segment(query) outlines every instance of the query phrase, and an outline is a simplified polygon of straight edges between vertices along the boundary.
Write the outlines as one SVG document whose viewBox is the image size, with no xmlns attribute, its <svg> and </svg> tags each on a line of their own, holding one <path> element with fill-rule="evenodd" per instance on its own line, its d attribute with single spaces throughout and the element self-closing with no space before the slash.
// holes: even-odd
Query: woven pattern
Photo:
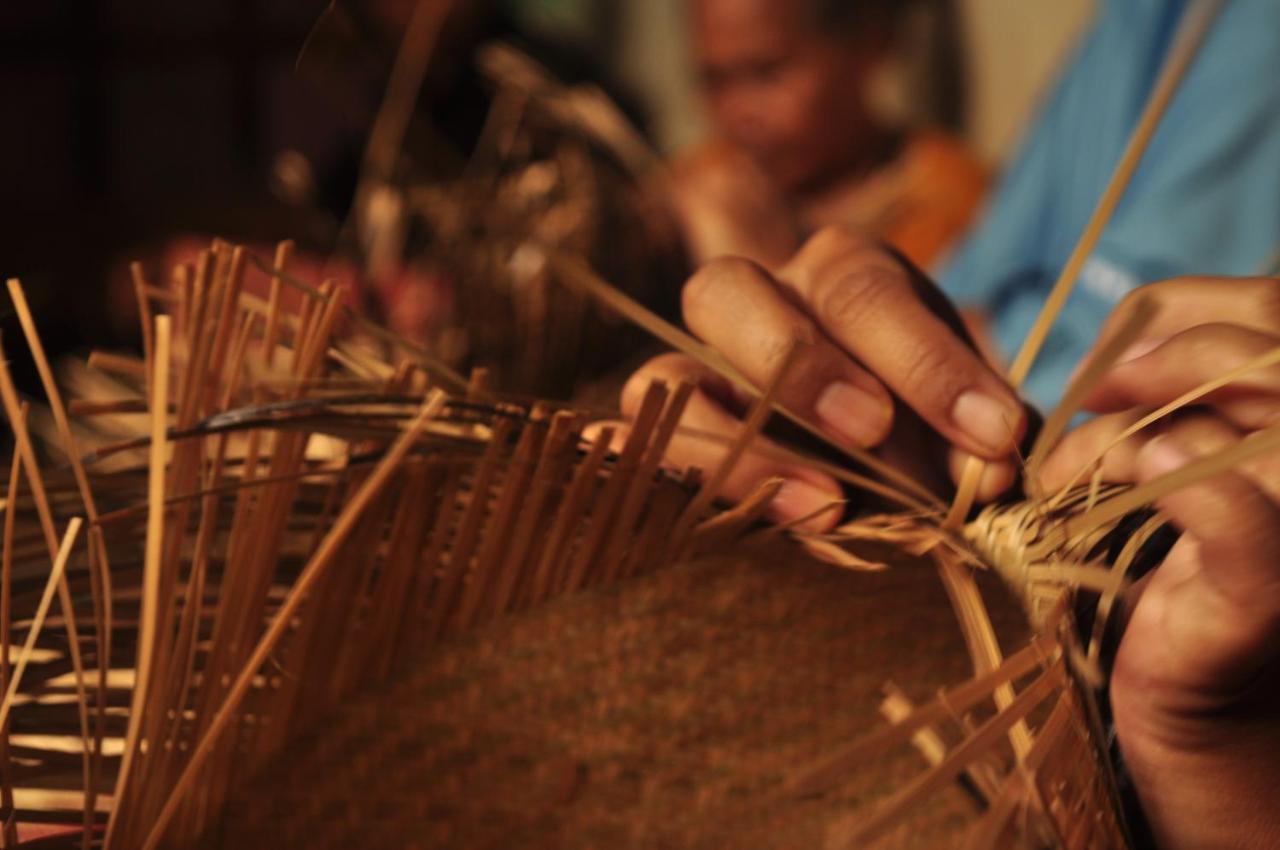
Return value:
<svg viewBox="0 0 1280 850">
<path fill-rule="evenodd" d="M 881 724 L 876 695 L 887 677 L 910 683 L 916 698 L 965 675 L 967 662 L 945 595 L 929 564 L 905 562 L 889 573 L 848 573 L 817 564 L 779 543 L 762 552 L 683 566 L 563 600 L 440 646 L 388 688 L 341 707 L 233 801 L 209 847 L 548 847 L 812 848 L 839 834 L 864 806 L 911 777 L 925 762 L 911 751 L 866 766 L 823 800 L 795 800 L 780 793 L 795 767 Z M 956 785 L 884 846 L 934 848 L 977 813 L 975 802 Z M 1003 631 L 1015 637 L 1024 629 L 1016 603 L 998 596 L 994 608 Z"/>
</svg>

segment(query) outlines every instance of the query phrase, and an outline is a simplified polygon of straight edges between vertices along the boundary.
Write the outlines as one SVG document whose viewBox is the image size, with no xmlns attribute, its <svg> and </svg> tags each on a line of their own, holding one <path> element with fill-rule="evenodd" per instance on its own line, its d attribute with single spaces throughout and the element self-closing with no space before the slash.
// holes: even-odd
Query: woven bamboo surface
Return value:
<svg viewBox="0 0 1280 850">
<path fill-rule="evenodd" d="M 562 599 L 439 644 L 385 687 L 346 702 L 234 798 L 208 848 L 294 847 L 550 847 L 813 848 L 835 841 L 860 809 L 920 772 L 924 759 L 908 749 L 876 762 L 821 799 L 786 798 L 778 789 L 797 768 L 883 724 L 878 708 L 880 688 L 890 678 L 902 684 L 913 699 L 927 700 L 940 686 L 967 678 L 969 662 L 934 567 L 902 559 L 887 573 L 852 573 L 809 561 L 791 546 L 775 545 L 669 569 Z M 955 785 L 877 847 L 940 847 L 977 813 L 973 801 Z M 987 585 L 999 631 L 1011 641 L 1025 636 L 1024 617 L 996 588 Z"/>
</svg>

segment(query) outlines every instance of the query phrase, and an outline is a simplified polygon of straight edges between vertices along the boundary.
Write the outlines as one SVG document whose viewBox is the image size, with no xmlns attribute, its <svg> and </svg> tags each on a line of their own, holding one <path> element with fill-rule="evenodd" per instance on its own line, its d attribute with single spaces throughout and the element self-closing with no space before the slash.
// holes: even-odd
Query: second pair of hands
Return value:
<svg viewBox="0 0 1280 850">
<path fill-rule="evenodd" d="M 1159 507 L 1185 534 L 1158 568 L 1126 595 L 1127 625 L 1113 668 L 1111 699 L 1120 741 L 1160 846 L 1169 850 L 1206 847 L 1267 848 L 1280 846 L 1280 686 L 1274 672 L 1280 668 L 1280 456 L 1273 455 L 1191 484 L 1159 500 Z M 812 239 L 791 262 L 771 273 L 746 261 L 722 260 L 701 269 L 684 289 L 687 326 L 759 387 L 771 380 L 797 338 L 811 340 L 789 373 L 779 400 L 843 445 L 875 449 L 900 466 L 948 457 L 953 478 L 971 453 L 989 461 L 978 497 L 992 499 L 1017 478 L 1016 450 L 1028 419 L 1015 393 L 971 347 L 953 309 L 930 283 L 876 244 L 840 231 L 827 231 Z M 1136 420 L 1217 377 L 1280 352 L 1280 280 L 1184 278 L 1147 286 L 1120 304 L 1099 333 L 1096 353 L 1126 326 L 1140 299 L 1156 307 L 1140 336 L 1084 399 L 1084 407 L 1100 415 L 1064 438 L 1041 467 L 1039 486 L 1047 493 L 1073 482 L 1100 460 L 1104 478 L 1122 483 L 1150 480 L 1280 422 L 1280 364 L 1257 367 L 1198 399 L 1196 405 L 1126 438 Z M 669 354 L 651 360 L 633 376 L 622 396 L 624 414 L 633 415 L 650 380 L 692 381 L 696 386 L 682 425 L 730 438 L 742 427 L 739 417 L 748 400 L 723 379 L 688 356 Z M 764 478 L 780 476 L 788 480 L 771 508 L 776 519 L 799 519 L 842 497 L 834 479 L 759 450 L 743 456 L 721 495 L 740 499 Z M 724 455 L 726 443 L 687 436 L 672 441 L 668 461 L 710 470 Z M 836 521 L 829 511 L 810 525 L 829 526 Z"/>
<path fill-rule="evenodd" d="M 802 343 L 779 390 L 778 403 L 816 426 L 837 446 L 875 451 L 895 466 L 931 486 L 945 485 L 935 471 L 946 467 L 955 478 L 971 454 L 988 461 L 978 496 L 988 500 L 1007 490 L 1017 477 L 1016 449 L 1027 428 L 1027 414 L 1016 394 L 973 347 L 954 308 L 929 280 L 881 245 L 843 229 L 831 228 L 817 234 L 786 264 L 771 272 L 746 260 L 727 258 L 709 262 L 690 278 L 681 295 L 686 326 L 757 387 L 768 385 L 798 341 Z M 688 355 L 673 353 L 651 359 L 630 378 L 621 396 L 622 413 L 634 417 L 651 381 L 691 381 L 696 387 L 682 420 L 685 431 L 671 442 L 667 460 L 675 465 L 714 469 L 726 451 L 725 440 L 741 429 L 741 416 L 752 399 L 729 381 Z M 817 529 L 835 524 L 838 514 L 820 509 L 844 498 L 835 478 L 803 465 L 780 460 L 763 437 L 754 451 L 743 455 L 720 493 L 731 500 L 744 498 L 761 480 L 776 477 L 786 481 L 769 510 L 781 522 L 809 516 L 808 527 Z M 699 433 L 720 436 L 720 441 L 693 435 Z"/>
</svg>

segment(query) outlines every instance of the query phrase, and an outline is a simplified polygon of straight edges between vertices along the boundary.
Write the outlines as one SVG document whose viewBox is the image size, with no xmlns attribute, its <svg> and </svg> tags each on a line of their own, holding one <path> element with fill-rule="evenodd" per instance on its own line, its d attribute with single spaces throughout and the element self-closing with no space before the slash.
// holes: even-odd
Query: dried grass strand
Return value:
<svg viewBox="0 0 1280 850">
<path fill-rule="evenodd" d="M 70 522 L 55 557 L 26 637 L 13 668 L 0 707 L 0 728 L 7 728 L 9 724 L 9 715 L 22 680 L 23 675 L 34 651 L 36 641 L 40 634 L 58 587 L 63 580 L 66 566 L 74 548 L 83 520 L 76 516 Z M 7 634 L 5 650 L 7 656 Z"/>
<path fill-rule="evenodd" d="M 1200 0 L 1189 5 L 1179 26 L 1179 30 L 1136 126 L 1098 204 L 1008 371 L 1007 379 L 1015 391 L 1021 387 L 1040 353 L 1042 347 L 1127 188 L 1178 89 L 1200 50 L 1226 0 Z M 955 528 L 971 510 L 985 464 L 983 460 L 972 456 L 965 465 L 957 493 L 946 521 L 946 527 Z"/>
<path fill-rule="evenodd" d="M 159 616 L 162 557 L 165 516 L 164 493 L 168 443 L 166 438 L 169 383 L 169 362 L 171 351 L 171 322 L 168 316 L 158 316 L 155 321 L 156 350 L 153 364 L 150 461 L 148 480 L 148 515 L 143 570 L 142 594 L 135 683 L 131 700 L 125 746 L 113 796 L 118 801 L 128 792 L 132 769 L 138 753 L 143 720 L 156 650 L 156 632 Z M 113 808 L 104 839 L 104 849 L 109 850 L 121 826 L 119 808 Z"/>
<path fill-rule="evenodd" d="M 762 391 L 717 351 L 695 339 L 601 279 L 582 260 L 552 251 L 546 258 L 557 278 L 577 290 L 587 293 L 637 326 L 673 348 L 692 357 L 753 397 L 759 398 Z M 928 504 L 941 505 L 938 497 L 910 476 L 887 463 L 869 451 L 848 446 L 833 439 L 806 418 L 781 403 L 775 403 L 773 409 L 816 438 Z"/>
<path fill-rule="evenodd" d="M 197 744 L 142 843 L 142 850 L 154 850 L 223 730 L 227 727 L 247 692 L 253 677 L 262 667 L 272 649 L 284 635 L 294 614 L 311 588 L 321 578 L 371 502 L 379 495 L 415 443 L 428 421 L 443 408 L 444 394 L 436 389 L 426 400 L 418 414 L 388 451 L 384 458 L 348 503 L 321 544 L 305 566 L 272 619 L 271 624 L 240 671 L 222 703 Z"/>
</svg>

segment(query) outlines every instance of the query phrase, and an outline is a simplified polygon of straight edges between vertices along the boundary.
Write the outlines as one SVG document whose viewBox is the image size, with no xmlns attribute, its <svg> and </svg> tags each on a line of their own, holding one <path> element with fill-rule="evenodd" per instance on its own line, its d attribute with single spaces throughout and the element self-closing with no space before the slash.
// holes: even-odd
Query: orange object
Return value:
<svg viewBox="0 0 1280 850">
<path fill-rule="evenodd" d="M 785 195 L 770 183 L 749 158 L 721 139 L 709 143 L 674 163 L 675 185 L 684 234 L 694 258 L 700 262 L 725 254 L 747 257 L 771 268 L 784 264 L 810 234 L 826 226 L 839 225 L 870 234 L 889 242 L 924 269 L 935 265 L 965 233 L 980 207 L 989 181 L 985 168 L 959 141 L 941 132 L 926 130 L 906 138 L 890 161 L 866 174 L 837 179 L 804 195 Z"/>
<path fill-rule="evenodd" d="M 867 183 L 885 179 L 889 184 L 880 218 L 871 229 L 923 268 L 932 267 L 964 235 L 979 210 L 988 185 L 988 176 L 985 169 L 959 141 L 939 132 L 921 132 L 910 139 L 899 158 Z"/>
</svg>

